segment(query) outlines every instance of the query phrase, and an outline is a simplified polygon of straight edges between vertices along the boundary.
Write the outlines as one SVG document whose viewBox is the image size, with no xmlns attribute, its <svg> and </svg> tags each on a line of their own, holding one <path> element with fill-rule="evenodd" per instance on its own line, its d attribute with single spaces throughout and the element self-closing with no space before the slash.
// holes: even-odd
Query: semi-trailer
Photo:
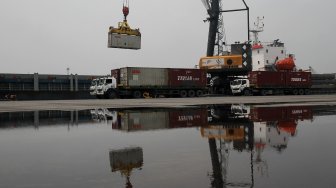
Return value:
<svg viewBox="0 0 336 188">
<path fill-rule="evenodd" d="M 256 94 L 264 95 L 281 94 L 305 95 L 310 94 L 310 89 L 312 85 L 312 79 L 311 72 L 297 71 L 253 71 L 248 74 L 247 78 L 240 78 L 236 79 L 230 83 L 231 90 L 233 94 L 251 95 Z"/>
<path fill-rule="evenodd" d="M 111 76 L 103 79 L 97 87 L 97 98 L 107 98 L 111 99 L 116 98 L 148 98 L 165 96 L 163 97 L 197 97 L 201 96 L 207 92 L 207 79 L 205 70 L 197 69 L 167 68 L 131 67 L 123 67 L 123 68 L 111 70 Z"/>
</svg>

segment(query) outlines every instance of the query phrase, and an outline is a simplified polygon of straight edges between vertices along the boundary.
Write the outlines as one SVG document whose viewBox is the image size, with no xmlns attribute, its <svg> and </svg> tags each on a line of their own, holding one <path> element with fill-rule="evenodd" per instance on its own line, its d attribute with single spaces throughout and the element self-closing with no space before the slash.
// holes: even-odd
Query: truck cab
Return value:
<svg viewBox="0 0 336 188">
<path fill-rule="evenodd" d="M 236 79 L 230 82 L 230 87 L 233 95 L 249 95 L 251 94 L 250 87 L 250 83 L 248 79 L 244 78 L 240 79 Z"/>
<path fill-rule="evenodd" d="M 100 78 L 99 83 L 99 85 L 97 87 L 97 96 L 100 96 L 97 98 L 108 98 L 108 93 L 110 90 L 111 89 L 116 89 L 117 85 L 116 83 L 116 79 L 113 77 L 103 77 L 105 78 Z"/>
<path fill-rule="evenodd" d="M 90 86 L 89 91 L 90 89 L 90 95 L 95 96 L 96 96 L 97 92 L 97 88 L 99 80 L 100 79 L 93 79 Z"/>
</svg>

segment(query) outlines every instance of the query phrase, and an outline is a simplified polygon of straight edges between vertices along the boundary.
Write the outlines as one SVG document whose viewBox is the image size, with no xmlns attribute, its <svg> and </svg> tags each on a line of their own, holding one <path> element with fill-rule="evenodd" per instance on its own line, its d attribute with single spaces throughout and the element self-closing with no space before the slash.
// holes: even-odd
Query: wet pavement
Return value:
<svg viewBox="0 0 336 188">
<path fill-rule="evenodd" d="M 229 104 L 223 105 L 204 105 L 174 108 L 143 108 L 139 109 L 95 108 L 87 110 L 76 110 L 58 111 L 52 110 L 8 112 L 0 112 L 0 187 L 128 187 L 162 187 L 267 187 L 335 187 L 334 174 L 336 167 L 335 160 L 336 106 L 332 105 L 306 105 L 298 104 L 272 106 L 268 105 Z"/>
</svg>

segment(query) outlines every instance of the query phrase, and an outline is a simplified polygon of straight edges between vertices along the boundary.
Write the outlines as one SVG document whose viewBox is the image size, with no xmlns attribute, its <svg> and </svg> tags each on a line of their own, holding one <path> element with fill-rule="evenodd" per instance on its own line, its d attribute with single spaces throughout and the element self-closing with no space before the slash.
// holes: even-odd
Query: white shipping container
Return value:
<svg viewBox="0 0 336 188">
<path fill-rule="evenodd" d="M 120 82 L 123 86 L 136 87 L 146 87 L 151 86 L 149 87 L 156 86 L 168 86 L 168 69 L 164 68 L 155 68 L 135 67 L 126 67 L 120 69 Z"/>
<path fill-rule="evenodd" d="M 115 48 L 132 49 L 140 49 L 141 47 L 141 36 L 129 35 L 115 33 L 109 32 L 108 35 L 108 47 L 111 48 Z"/>
</svg>

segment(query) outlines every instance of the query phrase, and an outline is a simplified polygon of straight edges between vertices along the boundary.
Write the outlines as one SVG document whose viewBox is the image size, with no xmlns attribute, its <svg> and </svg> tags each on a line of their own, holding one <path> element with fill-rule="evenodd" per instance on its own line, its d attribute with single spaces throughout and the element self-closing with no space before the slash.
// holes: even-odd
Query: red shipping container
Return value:
<svg viewBox="0 0 336 188">
<path fill-rule="evenodd" d="M 249 76 L 250 83 L 251 87 L 252 85 L 256 88 L 272 88 L 285 87 L 286 83 L 284 72 L 262 71 L 252 71 L 254 72 L 250 72 L 248 76 Z"/>
<path fill-rule="evenodd" d="M 290 87 L 296 87 L 307 88 L 311 87 L 312 83 L 311 78 L 311 73 L 309 72 L 286 72 L 287 76 L 286 77 L 286 84 Z"/>
<path fill-rule="evenodd" d="M 207 81 L 206 74 L 205 70 L 201 69 L 168 69 L 168 85 L 171 87 L 199 87 L 203 88 L 206 87 Z"/>
</svg>

